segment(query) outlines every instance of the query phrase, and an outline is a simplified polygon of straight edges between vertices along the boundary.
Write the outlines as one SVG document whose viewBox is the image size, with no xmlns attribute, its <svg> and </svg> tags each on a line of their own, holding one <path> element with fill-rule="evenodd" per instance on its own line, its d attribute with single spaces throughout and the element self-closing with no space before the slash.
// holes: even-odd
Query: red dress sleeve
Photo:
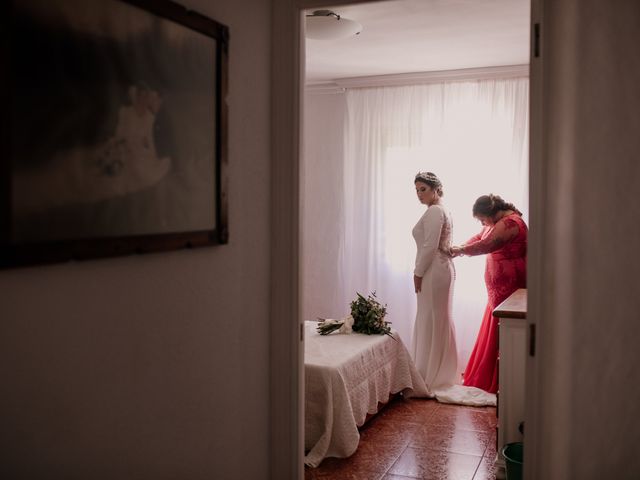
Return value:
<svg viewBox="0 0 640 480">
<path fill-rule="evenodd" d="M 489 233 L 482 239 L 482 233 L 473 237 L 463 246 L 463 253 L 472 256 L 490 253 L 500 249 L 511 240 L 516 237 L 519 231 L 519 227 L 517 222 L 511 218 L 506 217 L 499 220 Z"/>
</svg>

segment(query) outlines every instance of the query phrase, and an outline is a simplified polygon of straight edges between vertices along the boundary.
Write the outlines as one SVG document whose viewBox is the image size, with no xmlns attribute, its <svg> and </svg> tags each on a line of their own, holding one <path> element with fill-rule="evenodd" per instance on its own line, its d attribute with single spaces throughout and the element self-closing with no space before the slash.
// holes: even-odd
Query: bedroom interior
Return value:
<svg viewBox="0 0 640 480">
<path fill-rule="evenodd" d="M 446 205 L 453 211 L 455 236 L 460 243 L 476 233 L 478 226 L 469 211 L 477 196 L 495 191 L 512 201 L 527 215 L 528 193 L 528 124 L 529 2 L 428 2 L 399 0 L 327 7 L 328 11 L 360 24 L 351 34 L 335 40 L 317 39 L 317 31 L 306 42 L 306 83 L 304 101 L 303 153 L 301 167 L 301 305 L 303 319 L 344 317 L 354 292 L 375 292 L 390 305 L 388 317 L 402 342 L 410 346 L 412 322 L 415 317 L 415 298 L 410 283 L 415 246 L 409 232 L 424 207 L 417 204 L 411 180 L 417 171 L 433 170 L 444 180 Z M 454 311 L 461 369 L 466 364 L 478 330 L 486 299 L 483 281 L 484 258 L 470 258 L 457 264 Z M 317 11 L 308 10 L 306 19 L 316 21 Z M 307 336 L 307 342 L 315 350 L 317 339 Z M 387 392 L 378 393 L 380 405 Z M 356 415 L 360 426 L 364 415 Z M 317 456 L 309 464 L 317 467 Z"/>
<path fill-rule="evenodd" d="M 403 284 L 413 259 L 413 242 L 408 233 L 421 212 L 413 191 L 412 178 L 418 170 L 433 170 L 444 179 L 445 198 L 455 220 L 454 236 L 460 243 L 476 233 L 479 226 L 469 211 L 478 195 L 495 192 L 519 205 L 527 219 L 528 187 L 528 112 L 529 2 L 489 2 L 492 8 L 477 16 L 477 2 L 457 2 L 446 10 L 446 2 L 397 1 L 341 7 L 340 14 L 361 20 L 365 28 L 359 36 L 335 41 L 307 40 L 304 150 L 301 179 L 302 215 L 302 316 L 306 319 L 342 316 L 356 290 L 377 290 L 382 299 L 399 296 L 400 301 L 392 302 L 389 317 L 405 342 L 409 341 L 413 300 L 403 295 Z M 458 264 L 456 315 L 464 317 L 458 336 L 465 339 L 461 357 L 468 357 L 484 304 L 484 286 L 477 280 L 484 270 L 482 257 Z M 444 116 L 428 105 L 437 105 L 447 113 Z M 435 29 L 433 25 L 451 25 L 448 29 Z M 380 141 L 377 136 L 381 132 L 388 136 Z M 355 230 L 367 232 L 359 237 Z"/>
</svg>

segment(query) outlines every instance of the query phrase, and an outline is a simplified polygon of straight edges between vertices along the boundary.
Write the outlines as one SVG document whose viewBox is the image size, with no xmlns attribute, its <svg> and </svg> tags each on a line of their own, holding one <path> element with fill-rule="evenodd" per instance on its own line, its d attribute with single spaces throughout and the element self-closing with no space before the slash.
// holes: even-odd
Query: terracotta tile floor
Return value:
<svg viewBox="0 0 640 480">
<path fill-rule="evenodd" d="M 305 480 L 325 479 L 346 480 L 403 480 L 415 479 L 438 480 L 495 480 L 494 460 L 496 455 L 495 444 L 495 428 L 497 423 L 495 407 L 469 407 L 440 404 L 434 400 L 397 398 L 393 400 L 361 429 L 361 438 L 357 451 L 347 459 L 327 458 L 316 468 L 305 468 Z"/>
</svg>

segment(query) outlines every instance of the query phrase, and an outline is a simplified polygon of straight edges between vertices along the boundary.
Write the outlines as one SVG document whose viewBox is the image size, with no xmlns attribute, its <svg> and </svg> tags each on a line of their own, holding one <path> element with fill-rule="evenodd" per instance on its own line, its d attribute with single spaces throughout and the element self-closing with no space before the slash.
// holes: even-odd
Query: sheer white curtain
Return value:
<svg viewBox="0 0 640 480">
<path fill-rule="evenodd" d="M 416 306 L 412 277 L 415 247 L 410 231 L 426 207 L 418 203 L 415 195 L 413 179 L 417 171 L 434 171 L 444 183 L 444 202 L 453 214 L 455 243 L 461 243 L 479 231 L 480 225 L 472 218 L 471 207 L 477 196 L 493 192 L 512 202 L 527 215 L 528 181 L 528 78 L 515 79 L 470 81 L 413 86 L 352 89 L 346 92 L 347 105 L 344 138 L 343 187 L 343 206 L 337 228 L 341 230 L 335 284 L 327 286 L 328 291 L 339 292 L 330 297 L 352 298 L 356 291 L 363 293 L 376 291 L 379 299 L 388 304 L 388 317 L 405 342 L 409 344 Z M 483 279 L 484 257 L 455 259 L 457 275 L 454 298 L 454 312 L 461 368 L 465 366 L 477 334 L 486 300 L 486 292 Z"/>
</svg>

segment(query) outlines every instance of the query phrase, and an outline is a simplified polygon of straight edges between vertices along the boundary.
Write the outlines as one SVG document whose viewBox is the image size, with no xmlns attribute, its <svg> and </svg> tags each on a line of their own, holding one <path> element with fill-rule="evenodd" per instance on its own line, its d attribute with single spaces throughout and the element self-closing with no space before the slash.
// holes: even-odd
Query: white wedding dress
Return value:
<svg viewBox="0 0 640 480">
<path fill-rule="evenodd" d="M 417 251 L 414 274 L 422 278 L 421 291 L 417 293 L 417 313 L 412 336 L 412 353 L 417 369 L 424 379 L 429 391 L 433 396 L 436 390 L 457 383 L 457 353 L 454 327 L 451 316 L 451 305 L 455 272 L 452 260 L 448 253 L 451 243 L 452 222 L 449 212 L 441 205 L 431 205 L 413 228 L 413 234 L 417 247 Z"/>
<path fill-rule="evenodd" d="M 455 269 L 451 258 L 448 253 L 452 242 L 452 221 L 450 213 L 441 205 L 431 205 L 413 228 L 412 233 L 417 246 L 414 274 L 422 278 L 421 291 L 417 293 L 417 312 L 413 331 L 411 352 L 417 369 L 424 379 L 430 394 L 441 402 L 471 405 L 496 405 L 495 395 L 476 388 L 461 386 L 458 372 L 455 327 L 452 320 L 452 300 Z"/>
</svg>

